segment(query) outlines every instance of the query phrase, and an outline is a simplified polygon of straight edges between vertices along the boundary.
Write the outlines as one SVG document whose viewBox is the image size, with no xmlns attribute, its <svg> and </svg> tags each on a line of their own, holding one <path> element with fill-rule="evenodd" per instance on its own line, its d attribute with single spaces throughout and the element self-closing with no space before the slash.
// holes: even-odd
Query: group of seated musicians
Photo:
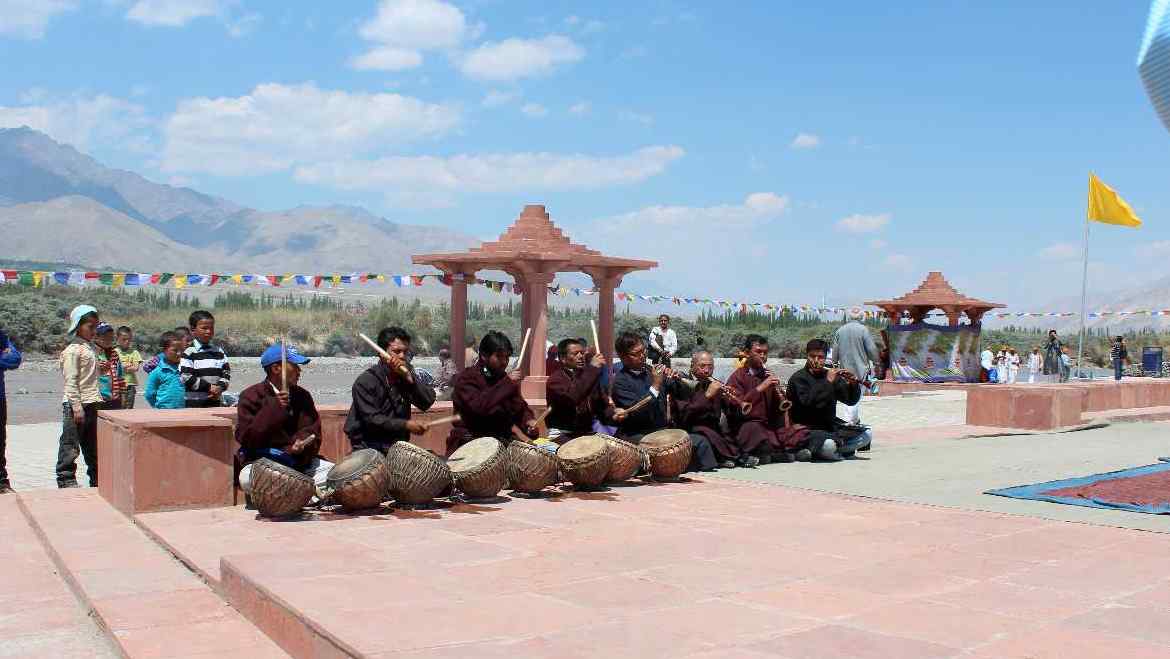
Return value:
<svg viewBox="0 0 1170 659">
<path fill-rule="evenodd" d="M 786 389 L 765 367 L 769 350 L 766 337 L 749 334 L 742 349 L 746 362 L 723 383 L 713 378 L 714 360 L 705 350 L 693 354 L 689 377 L 646 362 L 646 343 L 639 334 L 624 332 L 614 342 L 622 368 L 611 375 L 604 355 L 588 352 L 581 339 L 567 339 L 558 344 L 559 365 L 549 376 L 547 393 L 549 434 L 557 443 L 614 427 L 616 436 L 636 444 L 651 432 L 673 427 L 687 431 L 692 442 L 692 470 L 753 466 L 770 461 L 838 460 L 869 449 L 873 438 L 867 429 L 849 426 L 836 418 L 836 403 L 857 404 L 863 390 L 849 370 L 825 368 L 826 342 L 815 338 L 806 345 L 806 365 L 790 377 Z M 273 345 L 260 357 L 266 379 L 240 392 L 237 427 L 240 488 L 250 493 L 252 462 L 265 457 L 310 475 L 321 489 L 333 464 L 317 456 L 321 441 L 321 422 L 310 393 L 298 385 L 302 367 L 311 361 L 289 345 L 282 360 L 280 345 Z M 353 401 L 343 430 L 354 448 L 374 448 L 384 453 L 392 444 L 426 432 L 426 425 L 411 418 L 412 406 L 426 412 L 435 401 L 435 391 L 417 378 L 410 362 L 411 335 L 401 328 L 389 327 L 378 333 L 377 343 L 387 354 L 357 378 L 352 389 Z M 508 368 L 514 348 L 503 333 L 489 331 L 480 342 L 478 359 L 454 377 L 452 402 L 460 418 L 447 441 L 448 454 L 471 439 L 488 436 L 509 442 L 519 434 L 534 440 L 540 434 L 531 409 L 520 393 L 520 370 Z"/>
</svg>

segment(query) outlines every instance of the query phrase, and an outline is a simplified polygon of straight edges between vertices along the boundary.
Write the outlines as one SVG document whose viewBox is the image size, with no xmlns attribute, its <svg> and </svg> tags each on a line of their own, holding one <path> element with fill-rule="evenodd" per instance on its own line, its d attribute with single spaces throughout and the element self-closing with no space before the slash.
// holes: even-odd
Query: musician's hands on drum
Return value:
<svg viewBox="0 0 1170 659">
<path fill-rule="evenodd" d="M 290 397 L 288 391 L 278 391 L 276 394 L 276 398 L 280 407 L 288 409 Z"/>
<path fill-rule="evenodd" d="M 405 428 L 410 434 L 417 435 L 421 435 L 427 433 L 428 428 L 426 423 L 413 419 L 406 421 Z"/>
<path fill-rule="evenodd" d="M 525 426 L 525 432 L 529 437 L 534 439 L 539 437 L 540 435 L 539 427 L 537 425 L 534 421 L 529 421 Z"/>
</svg>

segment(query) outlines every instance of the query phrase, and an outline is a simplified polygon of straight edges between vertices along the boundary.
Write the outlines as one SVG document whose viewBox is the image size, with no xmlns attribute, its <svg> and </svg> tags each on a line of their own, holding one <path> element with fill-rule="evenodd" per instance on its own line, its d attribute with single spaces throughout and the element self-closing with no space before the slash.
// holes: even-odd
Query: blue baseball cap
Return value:
<svg viewBox="0 0 1170 659">
<path fill-rule="evenodd" d="M 266 368 L 281 361 L 281 345 L 278 343 L 268 347 L 262 354 L 260 358 L 261 367 Z M 310 358 L 301 355 L 294 346 L 290 344 L 286 344 L 285 353 L 285 357 L 288 363 L 299 365 L 310 363 Z"/>
<path fill-rule="evenodd" d="M 108 323 L 103 321 L 98 323 L 95 329 L 95 335 L 101 335 L 113 332 L 114 330 L 112 325 Z"/>
</svg>

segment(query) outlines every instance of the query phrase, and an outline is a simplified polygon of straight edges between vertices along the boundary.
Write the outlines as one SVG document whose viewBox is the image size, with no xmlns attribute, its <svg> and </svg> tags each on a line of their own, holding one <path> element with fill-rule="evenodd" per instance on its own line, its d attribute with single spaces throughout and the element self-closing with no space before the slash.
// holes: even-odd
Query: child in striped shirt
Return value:
<svg viewBox="0 0 1170 659">
<path fill-rule="evenodd" d="M 184 351 L 179 368 L 180 376 L 186 391 L 186 407 L 216 407 L 222 404 L 221 397 L 230 384 L 230 366 L 224 351 L 212 343 L 215 333 L 215 319 L 209 311 L 197 310 L 189 316 L 189 325 L 192 336 L 192 344 Z"/>
</svg>

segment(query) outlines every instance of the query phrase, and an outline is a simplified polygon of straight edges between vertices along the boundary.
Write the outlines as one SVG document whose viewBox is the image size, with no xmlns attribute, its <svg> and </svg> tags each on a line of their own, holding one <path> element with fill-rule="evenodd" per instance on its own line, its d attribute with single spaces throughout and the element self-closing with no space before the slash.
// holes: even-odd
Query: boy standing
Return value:
<svg viewBox="0 0 1170 659">
<path fill-rule="evenodd" d="M 180 364 L 180 375 L 186 390 L 186 407 L 214 407 L 221 405 L 221 395 L 230 385 L 230 366 L 223 350 L 212 343 L 215 333 L 215 320 L 211 313 L 203 310 L 197 310 L 190 315 L 189 321 L 193 342 L 184 352 Z"/>
<path fill-rule="evenodd" d="M 184 326 L 178 326 L 171 332 L 176 335 L 180 341 L 179 354 L 181 355 L 190 344 L 191 338 L 190 328 Z M 148 376 L 163 360 L 163 353 L 159 352 L 143 363 L 140 369 L 141 373 Z"/>
<path fill-rule="evenodd" d="M 138 372 L 143 360 L 141 354 L 132 346 L 133 330 L 127 326 L 122 326 L 117 329 L 117 354 L 123 370 L 125 385 L 122 396 L 122 409 L 134 409 L 138 380 Z"/>
<path fill-rule="evenodd" d="M 5 387 L 5 371 L 18 368 L 22 360 L 22 354 L 12 343 L 4 331 L 0 329 L 0 494 L 12 493 L 12 491 L 6 468 L 6 433 L 7 413 Z"/>
<path fill-rule="evenodd" d="M 160 339 L 160 344 L 162 359 L 159 364 L 150 374 L 145 385 L 144 398 L 154 409 L 184 409 L 186 392 L 180 377 L 179 368 L 182 351 L 186 342 L 173 332 L 164 332 Z"/>
<path fill-rule="evenodd" d="M 90 305 L 79 305 L 70 312 L 69 334 L 75 337 L 62 353 L 60 360 L 64 383 L 62 430 L 56 467 L 56 477 L 59 488 L 79 487 L 76 478 L 76 460 L 80 454 L 84 454 L 90 486 L 97 487 L 96 425 L 98 409 L 103 400 L 98 387 L 98 351 L 92 342 L 98 322 L 98 311 Z"/>
</svg>

